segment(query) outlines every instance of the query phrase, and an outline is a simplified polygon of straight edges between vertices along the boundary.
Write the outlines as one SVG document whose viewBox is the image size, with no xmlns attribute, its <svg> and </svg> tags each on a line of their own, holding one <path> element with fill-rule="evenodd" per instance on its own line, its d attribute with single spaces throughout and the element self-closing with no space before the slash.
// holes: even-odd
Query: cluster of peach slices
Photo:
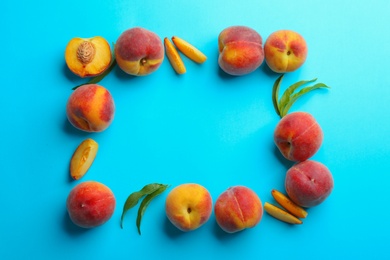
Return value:
<svg viewBox="0 0 390 260">
<path fill-rule="evenodd" d="M 180 51 L 190 59 L 195 62 L 201 64 L 206 61 L 207 57 L 202 52 L 186 41 L 174 35 L 171 39 L 172 39 L 173 45 L 167 37 L 164 38 L 164 44 L 167 56 L 173 68 L 177 74 L 182 74 L 186 73 L 186 69 L 183 61 L 178 53 L 177 49 Z"/>
<path fill-rule="evenodd" d="M 287 223 L 294 224 L 300 224 L 304 223 L 298 218 L 305 218 L 308 214 L 304 209 L 296 204 L 285 195 L 277 190 L 273 189 L 271 193 L 274 198 L 285 210 L 282 209 L 274 205 L 267 202 L 264 205 L 264 209 L 267 213 L 276 218 Z"/>
</svg>

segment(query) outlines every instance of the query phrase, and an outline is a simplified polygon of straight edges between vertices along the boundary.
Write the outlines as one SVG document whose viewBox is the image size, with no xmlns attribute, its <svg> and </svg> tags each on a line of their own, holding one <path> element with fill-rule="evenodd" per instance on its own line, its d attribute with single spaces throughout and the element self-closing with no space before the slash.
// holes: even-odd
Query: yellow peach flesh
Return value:
<svg viewBox="0 0 390 260">
<path fill-rule="evenodd" d="M 99 36 L 89 38 L 73 38 L 68 44 L 66 48 L 65 55 L 66 64 L 72 72 L 81 77 L 85 77 L 96 76 L 104 72 L 109 66 L 111 62 L 112 58 L 110 46 L 106 40 Z M 87 62 L 83 62 L 80 58 L 80 46 L 88 46 L 91 51 L 93 49 L 94 54 L 92 58 Z"/>
</svg>

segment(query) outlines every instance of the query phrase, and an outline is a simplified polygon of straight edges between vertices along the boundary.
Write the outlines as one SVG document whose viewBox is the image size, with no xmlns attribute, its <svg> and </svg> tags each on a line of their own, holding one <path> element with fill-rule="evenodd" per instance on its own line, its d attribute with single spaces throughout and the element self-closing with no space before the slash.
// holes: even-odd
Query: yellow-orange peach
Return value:
<svg viewBox="0 0 390 260">
<path fill-rule="evenodd" d="M 111 217 L 115 209 L 116 201 L 113 192 L 104 184 L 94 181 L 87 181 L 77 185 L 72 189 L 67 198 L 66 205 L 69 216 L 73 223 L 84 228 L 91 228 L 99 226 L 107 222 Z"/>
<path fill-rule="evenodd" d="M 264 49 L 265 59 L 267 64 L 272 71 L 279 73 L 284 73 L 294 71 L 298 69 L 305 62 L 307 55 L 308 50 L 306 42 L 304 38 L 298 33 L 294 31 L 288 30 L 280 30 L 271 34 L 267 39 L 264 45 Z"/>
<path fill-rule="evenodd" d="M 164 58 L 164 48 L 161 40 L 157 34 L 143 28 L 137 27 L 126 30 L 122 33 L 118 39 L 115 46 L 115 55 L 118 66 L 125 72 L 134 76 L 142 76 L 150 74 L 159 68 Z"/>
<path fill-rule="evenodd" d="M 262 63 L 264 59 L 264 55 L 262 43 L 262 37 L 254 29 L 244 26 L 232 26 L 225 29 L 220 33 L 218 38 L 219 56 L 218 61 L 220 68 L 228 74 L 238 76 L 248 74 L 257 69 Z"/>
<path fill-rule="evenodd" d="M 187 183 L 177 186 L 171 190 L 166 199 L 165 208 L 166 214 L 171 223 L 179 229 L 183 231 L 191 231 L 200 227 L 208 221 L 212 212 L 212 199 L 210 194 L 206 188 L 198 184 L 192 183 Z"/>
<path fill-rule="evenodd" d="M 89 77 L 96 76 L 104 72 L 109 66 L 111 62 L 112 58 L 111 49 L 109 44 L 105 38 L 99 36 L 89 38 L 81 38 L 77 37 L 70 40 L 66 47 L 65 54 L 65 60 L 68 67 L 72 72 L 81 77 Z"/>
<path fill-rule="evenodd" d="M 81 130 L 89 132 L 100 132 L 106 129 L 113 121 L 115 110 L 115 106 L 113 98 L 109 91 L 102 86 L 95 84 L 88 84 L 80 87 L 73 91 L 68 100 L 66 107 L 66 114 L 69 121 L 73 126 Z"/>
<path fill-rule="evenodd" d="M 261 220 L 263 213 L 263 207 L 260 199 L 254 191 L 247 187 L 243 186 L 233 186 L 228 189 L 219 196 L 215 204 L 214 211 L 217 223 L 225 232 L 232 233 L 256 226 Z"/>
</svg>

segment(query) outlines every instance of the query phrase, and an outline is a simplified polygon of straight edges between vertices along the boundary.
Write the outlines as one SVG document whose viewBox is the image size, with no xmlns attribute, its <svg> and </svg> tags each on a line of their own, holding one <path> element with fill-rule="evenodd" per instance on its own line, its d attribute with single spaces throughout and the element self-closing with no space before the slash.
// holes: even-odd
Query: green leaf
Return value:
<svg viewBox="0 0 390 260">
<path fill-rule="evenodd" d="M 291 96 L 295 90 L 304 85 L 315 81 L 318 79 L 314 78 L 316 79 L 308 80 L 303 80 L 295 83 L 286 89 L 281 98 L 279 102 L 279 111 L 281 112 L 280 116 L 283 117 L 283 113 L 285 106 L 289 103 Z"/>
<path fill-rule="evenodd" d="M 307 93 L 313 90 L 321 88 L 329 88 L 328 86 L 322 83 L 318 83 L 314 85 L 309 87 L 306 87 L 302 89 L 298 92 L 294 94 L 291 95 L 288 101 L 288 103 L 286 103 L 282 111 L 281 112 L 281 117 L 285 116 L 290 108 L 298 98 Z"/>
<path fill-rule="evenodd" d="M 280 111 L 278 99 L 280 85 L 282 81 L 284 74 L 282 74 L 275 82 L 273 86 L 272 95 L 272 99 L 275 111 L 280 117 Z"/>
<path fill-rule="evenodd" d="M 123 228 L 123 220 L 125 215 L 127 211 L 133 207 L 138 204 L 139 199 L 140 199 L 144 196 L 152 193 L 159 189 L 161 186 L 161 184 L 153 183 L 151 184 L 145 185 L 140 191 L 134 192 L 128 196 L 128 197 L 124 205 L 120 223 L 122 230 Z"/>
<path fill-rule="evenodd" d="M 138 213 L 136 223 L 138 231 L 138 232 L 141 236 L 141 232 L 140 227 L 142 218 L 146 209 L 152 200 L 159 195 L 165 191 L 168 187 L 168 185 L 160 185 L 160 187 L 152 193 L 147 195 L 143 200 L 138 210 Z"/>
<path fill-rule="evenodd" d="M 114 50 L 112 54 L 112 59 L 110 64 L 108 68 L 101 74 L 95 77 L 94 77 L 87 82 L 76 86 L 73 88 L 71 89 L 74 90 L 81 86 L 88 84 L 95 84 L 101 81 L 104 77 L 110 73 L 115 66 L 116 64 L 115 54 Z M 113 44 L 113 49 L 115 49 L 115 44 Z"/>
</svg>

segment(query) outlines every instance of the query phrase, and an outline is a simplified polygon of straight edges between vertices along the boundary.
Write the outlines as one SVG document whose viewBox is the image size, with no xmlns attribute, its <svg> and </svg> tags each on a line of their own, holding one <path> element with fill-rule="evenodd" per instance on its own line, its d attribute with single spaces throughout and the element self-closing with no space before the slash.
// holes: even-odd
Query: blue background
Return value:
<svg viewBox="0 0 390 260">
<path fill-rule="evenodd" d="M 368 1 L 223 1 L 219 0 L 159 1 L 152 0 L 78 1 L 21 0 L 0 2 L 1 59 L 0 196 L 0 259 L 145 259 L 165 258 L 170 259 L 389 259 L 390 224 L 388 203 L 390 139 L 389 101 L 390 95 L 390 75 L 389 70 L 390 48 L 389 19 L 390 1 Z M 264 63 L 257 71 L 242 77 L 231 77 L 220 71 L 217 62 L 217 37 L 221 30 L 232 25 L 246 25 L 258 31 L 265 41 L 272 32 L 281 29 L 295 30 L 304 36 L 309 48 L 308 59 L 299 70 L 285 75 L 282 89 L 299 80 L 316 78 L 330 86 L 329 90 L 321 89 L 302 97 L 290 110 L 311 112 L 325 131 L 323 145 L 313 159 L 326 164 L 333 174 L 335 182 L 333 193 L 322 205 L 308 210 L 309 214 L 303 225 L 293 226 L 277 221 L 265 213 L 259 226 L 234 234 L 226 234 L 216 225 L 214 213 L 206 224 L 196 231 L 184 233 L 173 227 L 165 216 L 164 203 L 169 190 L 152 201 L 142 220 L 142 235 L 138 236 L 135 223 L 136 209 L 128 211 L 122 231 L 119 225 L 123 204 L 129 194 L 152 182 L 167 183 L 172 187 L 187 182 L 199 183 L 207 188 L 215 201 L 220 193 L 234 185 L 245 185 L 255 190 L 263 202 L 273 202 L 270 191 L 274 188 L 284 191 L 284 176 L 291 163 L 281 158 L 273 143 L 273 130 L 279 119 L 272 106 L 271 88 L 278 75 L 270 71 Z M 183 57 L 187 70 L 186 74 L 177 76 L 166 58 L 157 72 L 145 77 L 130 77 L 117 67 L 101 82 L 113 95 L 116 105 L 116 114 L 112 125 L 102 133 L 84 133 L 72 127 L 66 119 L 65 108 L 72 87 L 86 81 L 72 74 L 65 65 L 64 49 L 72 37 L 90 37 L 99 35 L 114 43 L 123 30 L 139 25 L 153 31 L 162 38 L 176 35 L 195 45 L 209 57 L 205 64 L 198 65 Z M 91 230 L 81 229 L 72 224 L 67 215 L 65 201 L 72 187 L 85 180 L 101 181 L 112 189 L 117 199 L 117 206 L 113 216 L 105 225 Z M 98 155 L 89 172 L 80 181 L 72 181 L 69 176 L 69 161 L 77 145 L 89 136 L 100 144 Z"/>
</svg>

